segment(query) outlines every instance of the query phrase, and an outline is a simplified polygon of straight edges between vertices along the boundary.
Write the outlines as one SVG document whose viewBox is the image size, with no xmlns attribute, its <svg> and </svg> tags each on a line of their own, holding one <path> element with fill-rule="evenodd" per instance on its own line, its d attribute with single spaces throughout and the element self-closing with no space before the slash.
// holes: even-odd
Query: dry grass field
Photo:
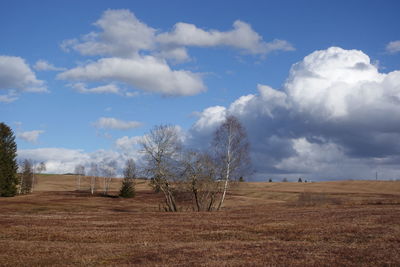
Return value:
<svg viewBox="0 0 400 267">
<path fill-rule="evenodd" d="M 158 205 L 163 197 L 152 193 L 145 181 L 140 181 L 137 187 L 137 198 L 127 199 L 93 196 L 84 191 L 76 191 L 76 179 L 72 176 L 41 175 L 34 194 L 0 199 L 0 266 L 18 266 L 115 265 L 122 266 L 135 265 L 158 266 L 267 266 L 400 266 L 400 182 L 368 181 L 349 181 L 306 183 L 240 183 L 231 190 L 224 209 L 220 212 L 202 213 L 188 211 L 175 213 L 159 212 Z M 116 195 L 121 180 L 114 180 L 112 187 Z M 88 188 L 87 181 L 82 181 L 82 188 Z"/>
</svg>

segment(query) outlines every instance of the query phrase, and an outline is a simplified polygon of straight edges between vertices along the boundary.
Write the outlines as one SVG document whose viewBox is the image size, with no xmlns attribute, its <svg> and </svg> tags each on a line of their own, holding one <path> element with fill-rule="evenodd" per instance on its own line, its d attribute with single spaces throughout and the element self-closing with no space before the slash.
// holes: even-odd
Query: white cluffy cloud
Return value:
<svg viewBox="0 0 400 267">
<path fill-rule="evenodd" d="M 27 131 L 23 132 L 17 134 L 17 137 L 24 140 L 28 142 L 35 143 L 36 143 L 38 139 L 40 134 L 44 133 L 44 131 L 42 130 L 35 130 L 31 131 Z"/>
<path fill-rule="evenodd" d="M 39 60 L 35 63 L 34 67 L 36 70 L 41 71 L 61 71 L 66 70 L 66 68 L 58 67 L 57 67 L 50 63 L 44 60 Z"/>
<path fill-rule="evenodd" d="M 126 130 L 141 127 L 142 123 L 135 121 L 125 121 L 110 117 L 102 117 L 92 124 L 97 128 L 110 129 Z"/>
<path fill-rule="evenodd" d="M 7 93 L 4 95 L 0 95 L 0 102 L 11 102 L 16 100 L 19 92 L 31 92 L 35 93 L 40 92 L 48 92 L 44 81 L 37 79 L 35 74 L 28 65 L 23 58 L 19 57 L 12 56 L 0 55 L 0 91 L 3 90 Z"/>
<path fill-rule="evenodd" d="M 232 47 L 248 54 L 256 54 L 263 55 L 276 50 L 289 51 L 295 48 L 285 40 L 274 40 L 266 43 L 261 36 L 251 28 L 251 25 L 241 21 L 234 22 L 232 30 L 225 32 L 215 30 L 207 31 L 199 28 L 193 24 L 177 23 L 172 32 L 160 32 L 137 19 L 135 15 L 128 10 L 121 10 L 108 10 L 104 12 L 98 21 L 93 24 L 100 30 L 91 32 L 78 39 L 65 40 L 60 47 L 66 51 L 75 51 L 85 56 L 103 56 L 99 60 L 65 71 L 56 76 L 60 79 L 72 81 L 79 83 L 84 82 L 91 82 L 122 83 L 143 91 L 158 93 L 169 96 L 184 96 L 197 94 L 206 90 L 201 74 L 183 69 L 173 69 L 169 64 L 168 59 L 177 63 L 186 61 L 190 58 L 187 48 L 193 46 L 203 47 L 220 46 Z"/>
<path fill-rule="evenodd" d="M 400 52 L 400 40 L 396 40 L 398 41 L 393 41 L 388 43 L 386 47 L 386 51 L 389 53 L 393 53 L 392 54 Z"/>
<path fill-rule="evenodd" d="M 314 179 L 335 178 L 371 178 L 378 167 L 383 177 L 396 178 L 400 164 L 400 109 L 400 70 L 381 74 L 366 54 L 358 50 L 345 50 L 335 46 L 325 50 L 316 51 L 307 56 L 301 61 L 293 65 L 286 81 L 280 91 L 265 85 L 258 85 L 258 93 L 240 97 L 227 107 L 211 107 L 204 110 L 190 131 L 193 144 L 205 144 L 204 138 L 218 126 L 218 122 L 228 113 L 237 116 L 246 127 L 251 145 L 251 153 L 258 178 L 265 179 L 269 176 L 276 177 L 292 177 L 307 176 Z"/>
<path fill-rule="evenodd" d="M 103 55 L 121 57 L 130 57 L 136 55 L 141 50 L 151 50 L 154 46 L 154 35 L 156 30 L 148 26 L 137 19 L 133 13 L 128 10 L 123 9 L 121 10 L 109 10 L 105 11 L 99 20 L 94 25 L 100 28 L 101 32 L 91 32 L 83 36 L 81 40 L 75 39 L 64 41 L 61 45 L 62 48 L 67 51 L 71 49 L 77 51 L 83 55 Z"/>
<path fill-rule="evenodd" d="M 263 41 L 263 38 L 256 32 L 252 28 L 250 24 L 238 20 L 233 23 L 233 30 L 225 32 L 214 30 L 207 31 L 199 28 L 192 24 L 184 23 L 176 23 L 172 32 L 162 33 L 157 36 L 157 40 L 160 44 L 172 46 L 198 46 L 202 47 L 225 46 L 236 48 L 242 50 L 247 53 L 254 54 L 266 54 L 275 50 L 289 51 L 294 50 L 293 46 L 285 40 L 274 40 L 268 43 Z"/>
<path fill-rule="evenodd" d="M 58 79 L 93 82 L 100 81 L 116 81 L 128 84 L 134 88 L 152 92 L 157 92 L 166 95 L 193 95 L 205 90 L 206 88 L 202 81 L 200 74 L 193 73 L 189 71 L 179 70 L 172 70 L 165 60 L 150 56 L 139 56 L 135 58 L 102 58 L 95 62 L 79 67 L 71 69 L 58 75 Z"/>
</svg>

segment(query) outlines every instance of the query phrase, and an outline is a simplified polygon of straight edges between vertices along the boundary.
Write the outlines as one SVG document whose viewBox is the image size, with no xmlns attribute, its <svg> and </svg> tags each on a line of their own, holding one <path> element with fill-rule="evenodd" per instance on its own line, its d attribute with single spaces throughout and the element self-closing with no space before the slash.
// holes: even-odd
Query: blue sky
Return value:
<svg viewBox="0 0 400 267">
<path fill-rule="evenodd" d="M 229 113 L 238 116 L 248 129 L 256 173 L 254 179 L 306 176 L 316 179 L 371 178 L 377 169 L 389 178 L 399 178 L 397 171 L 399 131 L 393 124 L 398 124 L 395 107 L 400 96 L 400 80 L 396 71 L 400 69 L 400 35 L 398 31 L 400 4 L 396 1 L 236 1 L 40 1 L 1 1 L 0 6 L 0 82 L 0 118 L 14 129 L 20 156 L 48 162 L 49 172 L 68 172 L 78 163 L 88 164 L 103 157 L 122 160 L 128 157 L 138 157 L 135 140 L 146 133 L 154 125 L 168 123 L 179 126 L 188 143 L 204 147 L 221 118 Z M 363 67 L 363 73 L 349 71 L 342 75 L 340 70 L 354 65 Z M 321 82 L 309 81 L 305 72 L 321 75 Z"/>
</svg>

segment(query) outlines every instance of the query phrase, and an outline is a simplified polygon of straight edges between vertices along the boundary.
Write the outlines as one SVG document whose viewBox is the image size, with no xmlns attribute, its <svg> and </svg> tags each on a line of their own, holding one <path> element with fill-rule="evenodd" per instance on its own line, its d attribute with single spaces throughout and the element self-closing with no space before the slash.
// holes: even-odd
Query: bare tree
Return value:
<svg viewBox="0 0 400 267">
<path fill-rule="evenodd" d="M 144 153 L 145 169 L 146 174 L 153 179 L 154 186 L 158 187 L 163 193 L 165 198 L 166 210 L 174 212 L 177 211 L 177 207 L 174 194 L 175 192 L 173 183 L 177 176 L 177 165 L 180 149 L 181 151 L 181 144 L 176 127 L 169 125 L 159 125 L 161 126 L 156 126 L 141 140 L 142 152 Z"/>
<path fill-rule="evenodd" d="M 198 211 L 211 211 L 215 209 L 214 205 L 219 191 L 219 187 L 216 181 L 217 168 L 212 157 L 207 154 L 193 151 L 189 151 L 182 157 L 183 169 L 183 183 L 185 190 L 191 192 L 195 209 Z"/>
<path fill-rule="evenodd" d="M 134 197 L 135 195 L 136 175 L 137 172 L 135 163 L 133 159 L 128 159 L 126 162 L 125 169 L 124 167 L 123 173 L 124 177 L 120 191 L 119 196 L 128 198 L 129 197 Z"/>
<path fill-rule="evenodd" d="M 110 186 L 113 177 L 114 178 L 116 175 L 117 163 L 115 160 L 114 160 L 107 161 L 103 161 L 101 164 L 101 170 L 103 177 L 103 194 L 106 195 L 108 194 Z"/>
<path fill-rule="evenodd" d="M 85 166 L 81 164 L 79 164 L 75 166 L 75 173 L 77 177 L 77 190 L 80 190 L 81 188 L 81 180 L 82 176 L 85 176 Z"/>
<path fill-rule="evenodd" d="M 31 177 L 30 182 L 31 180 L 30 193 L 33 193 L 34 189 L 34 186 L 36 182 L 35 172 L 36 172 L 38 166 L 36 165 L 36 161 L 32 160 L 28 160 L 30 161 L 32 170 Z"/>
<path fill-rule="evenodd" d="M 26 159 L 22 162 L 20 178 L 20 183 L 19 194 L 26 194 L 32 192 L 33 176 L 33 165 L 31 161 Z"/>
<path fill-rule="evenodd" d="M 233 116 L 228 116 L 225 121 L 214 133 L 213 146 L 215 154 L 215 159 L 218 163 L 220 168 L 219 173 L 220 177 L 223 183 L 222 195 L 217 210 L 220 210 L 224 202 L 230 181 L 237 179 L 249 168 L 250 160 L 248 151 L 249 145 L 244 127 L 241 124 L 237 118 Z"/>
<path fill-rule="evenodd" d="M 92 195 L 96 192 L 96 181 L 99 174 L 99 172 L 98 165 L 95 163 L 91 163 L 90 166 L 89 174 L 90 176 L 90 191 Z"/>
<path fill-rule="evenodd" d="M 46 169 L 46 165 L 44 161 L 42 161 L 37 167 L 36 169 L 38 174 L 40 174 L 45 171 L 46 171 L 47 167 Z"/>
<path fill-rule="evenodd" d="M 38 183 L 37 179 L 36 174 L 40 174 L 45 171 L 46 171 L 46 166 L 44 162 L 43 161 L 38 164 L 37 163 L 36 161 L 31 161 L 32 167 L 32 176 L 31 183 L 30 192 L 33 193 L 35 185 Z"/>
</svg>

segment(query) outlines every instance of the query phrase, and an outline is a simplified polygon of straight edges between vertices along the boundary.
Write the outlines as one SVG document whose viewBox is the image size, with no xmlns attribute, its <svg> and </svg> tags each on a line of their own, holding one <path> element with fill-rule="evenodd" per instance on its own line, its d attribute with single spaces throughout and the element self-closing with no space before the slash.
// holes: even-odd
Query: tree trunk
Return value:
<svg viewBox="0 0 400 267">
<path fill-rule="evenodd" d="M 197 211 L 201 211 L 201 207 L 199 201 L 198 193 L 196 189 L 193 190 L 193 191 L 195 199 L 195 202 L 197 207 Z"/>
<path fill-rule="evenodd" d="M 215 199 L 215 194 L 212 194 L 210 200 L 207 210 L 208 211 L 212 211 Z"/>
<path fill-rule="evenodd" d="M 225 199 L 226 193 L 228 186 L 228 179 L 227 177 L 226 180 L 225 181 L 223 193 L 219 204 L 217 210 L 220 210 Z M 228 175 L 227 175 L 228 178 L 229 177 Z"/>
<path fill-rule="evenodd" d="M 23 193 L 22 192 L 23 182 L 23 176 L 24 175 L 20 174 L 20 178 L 21 176 L 20 181 L 19 194 Z"/>
<path fill-rule="evenodd" d="M 31 185 L 30 192 L 33 193 L 35 180 L 35 174 L 33 170 L 32 175 L 32 181 Z"/>
<path fill-rule="evenodd" d="M 90 187 L 91 193 L 93 196 L 95 189 L 96 177 L 92 176 L 91 178 Z"/>
<path fill-rule="evenodd" d="M 232 140 L 231 125 L 229 128 L 228 144 L 227 149 L 227 164 L 225 181 L 224 188 L 220 203 L 219 204 L 217 210 L 221 210 L 220 209 L 222 206 L 225 199 L 226 193 L 228 187 L 228 183 L 230 178 L 230 173 L 231 155 L 231 144 Z"/>
</svg>

